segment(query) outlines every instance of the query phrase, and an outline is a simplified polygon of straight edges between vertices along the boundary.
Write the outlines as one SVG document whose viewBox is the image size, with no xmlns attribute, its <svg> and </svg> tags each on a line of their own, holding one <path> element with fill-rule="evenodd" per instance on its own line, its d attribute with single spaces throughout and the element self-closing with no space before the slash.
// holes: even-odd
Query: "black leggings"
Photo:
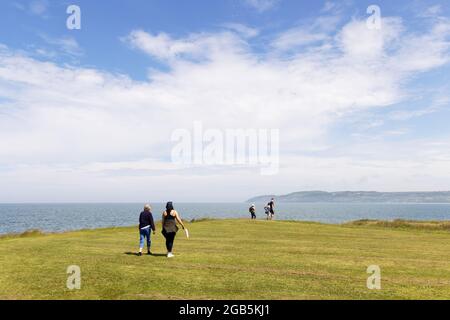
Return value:
<svg viewBox="0 0 450 320">
<path fill-rule="evenodd" d="M 174 241 L 176 234 L 176 232 L 166 233 L 165 231 L 164 234 L 163 234 L 166 239 L 166 247 L 168 252 L 172 252 Z"/>
</svg>

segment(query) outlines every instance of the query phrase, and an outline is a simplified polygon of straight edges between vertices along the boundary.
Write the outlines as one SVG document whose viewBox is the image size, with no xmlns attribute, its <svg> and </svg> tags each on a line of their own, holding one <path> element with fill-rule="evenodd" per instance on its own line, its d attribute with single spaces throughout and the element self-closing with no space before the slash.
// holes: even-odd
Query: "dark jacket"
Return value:
<svg viewBox="0 0 450 320">
<path fill-rule="evenodd" d="M 144 211 L 140 214 L 139 223 L 139 229 L 146 228 L 144 227 L 150 226 L 153 231 L 157 230 L 155 228 L 155 226 L 153 216 L 151 212 Z"/>
</svg>

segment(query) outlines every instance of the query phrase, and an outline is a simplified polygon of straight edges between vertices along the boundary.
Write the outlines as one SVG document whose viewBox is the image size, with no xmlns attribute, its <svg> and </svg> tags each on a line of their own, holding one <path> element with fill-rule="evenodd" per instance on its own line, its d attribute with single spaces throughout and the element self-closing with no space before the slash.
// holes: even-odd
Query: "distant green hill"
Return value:
<svg viewBox="0 0 450 320">
<path fill-rule="evenodd" d="M 371 203 L 450 203 L 450 191 L 440 192 L 383 192 L 351 191 L 335 192 L 313 191 L 307 191 L 305 192 L 297 192 L 285 195 L 268 195 L 255 197 L 248 200 L 248 202 L 268 202 L 272 197 L 281 202 L 318 202 L 341 203 L 356 202 Z"/>
</svg>

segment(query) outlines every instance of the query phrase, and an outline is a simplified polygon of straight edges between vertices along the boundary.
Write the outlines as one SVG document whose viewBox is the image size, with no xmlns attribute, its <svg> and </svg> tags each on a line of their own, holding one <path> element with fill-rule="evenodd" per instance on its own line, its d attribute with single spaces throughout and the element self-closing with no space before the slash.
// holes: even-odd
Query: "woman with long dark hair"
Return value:
<svg viewBox="0 0 450 320">
<path fill-rule="evenodd" d="M 170 258 L 174 257 L 173 252 L 173 246 L 176 234 L 178 230 L 177 221 L 181 225 L 184 230 L 185 227 L 180 216 L 173 206 L 173 202 L 167 202 L 166 209 L 163 213 L 162 218 L 162 233 L 166 239 L 167 257 Z"/>
</svg>

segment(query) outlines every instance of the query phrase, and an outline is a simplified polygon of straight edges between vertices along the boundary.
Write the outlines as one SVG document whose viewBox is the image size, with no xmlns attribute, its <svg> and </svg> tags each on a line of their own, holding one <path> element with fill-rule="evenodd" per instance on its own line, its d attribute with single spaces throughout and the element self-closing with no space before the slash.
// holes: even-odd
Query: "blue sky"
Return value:
<svg viewBox="0 0 450 320">
<path fill-rule="evenodd" d="M 131 1 L 112 0 L 108 1 L 72 1 L 38 0 L 18 1 L 3 1 L 0 5 L 2 16 L 0 23 L 0 36 L 3 43 L 14 48 L 28 50 L 34 46 L 50 47 L 43 38 L 43 34 L 53 39 L 68 37 L 74 38 L 82 49 L 84 54 L 75 58 L 76 62 L 84 66 L 92 66 L 110 71 L 126 73 L 136 79 L 142 80 L 146 78 L 148 68 L 152 66 L 161 67 L 158 63 L 146 56 L 132 51 L 120 42 L 120 38 L 127 35 L 132 29 L 142 29 L 157 33 L 164 32 L 177 37 L 182 37 L 194 33 L 220 30 L 224 23 L 238 23 L 260 29 L 262 34 L 251 43 L 264 54 L 266 41 L 284 30 L 313 21 L 323 10 L 327 1 L 292 0 L 274 1 L 269 0 L 260 2 L 274 4 L 266 9 L 259 9 L 250 5 L 251 1 L 241 0 L 232 0 L 210 1 L 206 0 L 178 1 L 174 0 L 162 1 L 135 0 Z M 392 15 L 406 17 L 405 24 L 420 31 L 423 22 L 416 18 L 421 12 L 438 5 L 442 15 L 449 15 L 450 6 L 448 1 L 376 1 L 382 9 L 384 15 Z M 367 17 L 366 9 L 374 1 L 337 1 L 349 19 L 353 17 Z M 69 4 L 78 4 L 82 10 L 82 30 L 77 31 L 69 30 L 65 27 L 67 16 L 66 9 Z M 60 57 L 59 62 L 75 62 L 69 57 Z M 38 6 L 42 12 L 35 12 Z"/>
<path fill-rule="evenodd" d="M 238 201 L 260 194 L 278 194 L 302 190 L 377 190 L 382 191 L 447 190 L 450 183 L 450 150 L 448 121 L 450 114 L 450 1 L 301 1 L 297 0 L 85 1 L 17 0 L 0 2 L 0 202 L 102 201 L 163 201 L 169 198 L 181 201 Z M 263 176 L 258 169 L 227 166 L 176 167 L 171 161 L 171 133 L 178 128 L 191 128 L 194 121 L 201 121 L 212 129 L 245 128 L 280 130 L 280 170 L 275 176 Z M 81 7 L 81 30 L 66 29 L 66 7 L 72 4 Z M 368 6 L 376 4 L 381 9 L 382 29 L 370 31 L 366 24 Z"/>
</svg>

